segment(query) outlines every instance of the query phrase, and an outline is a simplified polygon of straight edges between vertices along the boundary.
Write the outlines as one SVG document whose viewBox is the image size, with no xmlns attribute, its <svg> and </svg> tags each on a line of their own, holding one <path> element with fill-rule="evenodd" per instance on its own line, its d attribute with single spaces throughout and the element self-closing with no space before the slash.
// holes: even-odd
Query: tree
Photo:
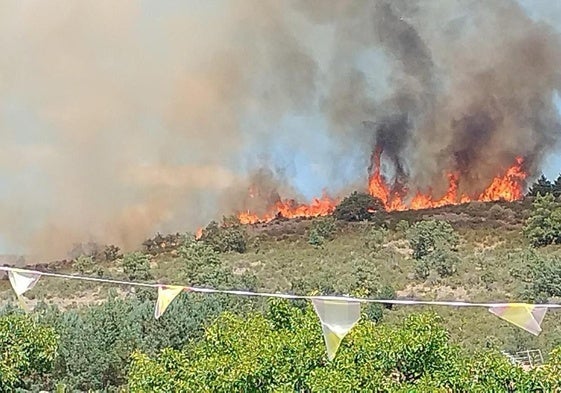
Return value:
<svg viewBox="0 0 561 393">
<path fill-rule="evenodd" d="M 555 198 L 559 198 L 561 195 L 561 173 L 556 179 L 553 184 L 553 194 Z"/>
<path fill-rule="evenodd" d="M 532 196 L 535 197 L 539 195 L 543 196 L 553 193 L 554 189 L 554 186 L 543 174 L 533 183 L 528 192 L 528 196 Z"/>
<path fill-rule="evenodd" d="M 344 198 L 335 209 L 333 215 L 337 220 L 352 221 L 361 221 L 371 219 L 374 212 L 375 213 L 384 210 L 383 203 L 377 198 L 372 197 L 370 194 L 354 191 L 350 196 Z"/>
<path fill-rule="evenodd" d="M 459 242 L 459 238 L 457 234 L 449 223 L 445 221 L 428 220 L 415 223 L 407 232 L 407 237 L 413 252 L 413 257 L 418 260 L 427 256 L 431 253 L 437 250 L 447 250 L 454 251 L 457 247 Z"/>
<path fill-rule="evenodd" d="M 34 322 L 29 316 L 17 314 L 0 316 L 0 391 L 5 392 L 13 391 L 17 388 L 29 388 L 40 377 L 48 373 L 52 368 L 56 353 L 58 338 L 53 328 Z"/>
<path fill-rule="evenodd" d="M 180 351 L 167 349 L 155 357 L 138 351 L 133 354 L 128 383 L 131 392 L 203 391 L 224 392 L 238 391 L 253 392 L 261 391 L 274 392 L 304 391 L 341 392 L 383 391 L 387 392 L 490 391 L 553 391 L 561 387 L 559 352 L 552 352 L 552 362 L 545 366 L 528 372 L 510 363 L 506 357 L 496 352 L 469 354 L 449 342 L 449 333 L 441 325 L 442 321 L 436 314 L 428 313 L 411 315 L 397 326 L 376 325 L 364 317 L 343 341 L 334 361 L 327 361 L 319 320 L 310 306 L 302 308 L 274 299 L 266 315 L 256 314 L 237 316 L 231 313 L 223 313 L 206 331 L 203 340 Z"/>
<path fill-rule="evenodd" d="M 530 216 L 527 220 L 523 229 L 524 234 L 534 247 L 538 247 L 561 242 L 561 206 L 555 200 L 552 194 L 547 194 L 543 196 L 537 195 L 532 205 L 532 211 Z"/>
</svg>

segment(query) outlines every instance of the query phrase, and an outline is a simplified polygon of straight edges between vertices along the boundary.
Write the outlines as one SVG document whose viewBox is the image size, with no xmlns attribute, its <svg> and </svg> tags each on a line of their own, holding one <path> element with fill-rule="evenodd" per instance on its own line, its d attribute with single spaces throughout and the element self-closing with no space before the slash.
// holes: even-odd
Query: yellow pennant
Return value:
<svg viewBox="0 0 561 393">
<path fill-rule="evenodd" d="M 541 324 L 547 311 L 547 307 L 541 307 L 529 304 L 519 303 L 515 303 L 506 305 L 493 307 L 489 308 L 489 311 L 500 318 L 509 322 L 537 336 L 542 331 Z"/>
<path fill-rule="evenodd" d="M 33 288 L 39 279 L 41 274 L 17 269 L 13 269 L 8 271 L 9 280 L 16 295 L 20 305 L 24 310 L 29 311 L 29 307 L 26 303 L 22 295 L 29 290 Z"/>
<path fill-rule="evenodd" d="M 328 357 L 329 360 L 333 360 L 343 339 L 359 320 L 361 307 L 360 303 L 355 301 L 336 300 L 326 299 L 312 299 L 313 306 L 322 324 L 322 329 Z"/>
<path fill-rule="evenodd" d="M 158 297 L 155 309 L 155 318 L 158 319 L 165 311 L 169 305 L 178 295 L 181 292 L 185 289 L 185 287 L 179 286 L 166 286 L 162 285 L 158 287 Z"/>
</svg>

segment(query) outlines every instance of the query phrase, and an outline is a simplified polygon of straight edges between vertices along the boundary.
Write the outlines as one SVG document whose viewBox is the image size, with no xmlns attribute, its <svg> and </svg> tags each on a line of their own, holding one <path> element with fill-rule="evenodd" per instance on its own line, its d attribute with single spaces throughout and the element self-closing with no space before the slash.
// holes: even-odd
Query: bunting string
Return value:
<svg viewBox="0 0 561 393">
<path fill-rule="evenodd" d="M 17 268 L 4 266 L 0 266 L 0 271 L 13 272 L 26 274 L 95 282 L 119 285 L 156 288 L 163 287 L 181 287 L 190 292 L 204 293 L 223 294 L 242 296 L 278 298 L 297 300 L 325 300 L 367 303 L 374 303 L 400 305 L 416 305 L 489 308 L 506 307 L 513 305 L 527 305 L 539 308 L 550 308 L 554 309 L 561 308 L 561 304 L 553 303 L 525 304 L 527 303 L 491 302 L 439 301 L 408 299 L 377 299 L 360 297 L 344 296 L 318 295 L 304 295 L 238 290 L 227 290 L 203 287 L 197 287 L 182 285 L 155 283 L 137 282 L 113 279 L 48 272 Z"/>
<path fill-rule="evenodd" d="M 121 280 L 40 271 L 10 267 L 0 266 L 0 271 L 7 272 L 9 280 L 21 306 L 25 309 L 29 309 L 23 298 L 23 294 L 34 287 L 38 280 L 42 276 L 120 285 L 155 288 L 158 292 L 158 298 L 155 306 L 154 315 L 156 319 L 160 318 L 174 299 L 183 291 L 202 293 L 289 299 L 294 300 L 307 300 L 311 302 L 321 324 L 328 359 L 333 360 L 343 339 L 360 319 L 361 303 L 374 303 L 400 305 L 418 305 L 464 307 L 485 307 L 492 314 L 536 336 L 542 332 L 541 324 L 548 309 L 554 309 L 561 308 L 561 304 L 492 303 L 478 303 L 459 301 L 437 301 L 406 299 L 377 299 L 346 296 L 309 296 L 290 294 L 218 289 L 210 288 L 127 281 Z"/>
</svg>

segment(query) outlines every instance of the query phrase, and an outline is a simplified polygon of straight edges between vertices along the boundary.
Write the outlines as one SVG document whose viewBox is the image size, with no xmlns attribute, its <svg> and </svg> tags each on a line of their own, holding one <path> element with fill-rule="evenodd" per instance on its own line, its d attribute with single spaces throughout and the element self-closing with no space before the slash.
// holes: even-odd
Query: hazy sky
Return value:
<svg viewBox="0 0 561 393">
<path fill-rule="evenodd" d="M 177 229 L 191 230 L 215 217 L 218 193 L 264 161 L 275 166 L 304 199 L 320 195 L 323 189 L 334 193 L 353 183 L 365 182 L 368 155 L 351 153 L 335 163 L 332 156 L 352 152 L 352 146 L 338 146 L 326 137 L 328 125 L 317 102 L 308 103 L 305 89 L 322 90 L 322 80 L 315 86 L 307 85 L 306 72 L 309 66 L 299 59 L 294 62 L 301 68 L 285 77 L 274 63 L 291 37 L 280 36 L 277 48 L 261 48 L 258 41 L 241 47 L 259 54 L 260 62 L 244 65 L 254 70 L 255 79 L 249 81 L 234 67 L 245 59 L 228 58 L 228 45 L 251 39 L 251 26 L 225 41 L 222 36 L 245 24 L 243 12 L 231 14 L 224 1 L 192 1 L 171 0 L 128 2 L 3 2 L 0 6 L 0 71 L 0 136 L 4 142 L 0 148 L 0 231 L 0 253 L 27 252 L 29 245 L 42 250 L 63 238 L 100 238 L 133 243 L 146 232 Z M 389 72 L 384 52 L 372 49 L 351 60 L 378 88 L 369 94 L 384 96 Z M 302 37 L 298 44 L 313 54 L 319 68 L 331 61 L 329 49 L 333 39 L 328 29 L 317 28 Z M 530 17 L 561 29 L 561 2 L 542 0 L 519 0 Z M 556 153 L 546 158 L 543 172 L 553 179 L 561 172 L 561 156 Z M 224 52 L 223 69 L 204 68 L 218 56 L 208 50 L 214 44 Z M 259 32 L 283 30 L 266 18 L 256 18 L 262 21 Z M 561 98 L 552 97 L 561 113 Z M 302 79 L 292 80 L 291 74 L 302 75 Z M 291 87 L 277 84 L 289 80 Z M 57 221 L 66 223 L 64 228 L 56 226 Z M 299 23 L 292 33 L 298 37 Z M 277 105 L 287 109 L 278 114 Z M 189 193 L 181 188 L 189 183 Z"/>
</svg>

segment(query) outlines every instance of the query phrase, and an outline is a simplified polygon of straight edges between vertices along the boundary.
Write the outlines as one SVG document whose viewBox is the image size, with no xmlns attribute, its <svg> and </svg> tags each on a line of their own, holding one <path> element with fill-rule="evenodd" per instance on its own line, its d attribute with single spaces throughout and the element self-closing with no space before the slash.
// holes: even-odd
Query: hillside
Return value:
<svg viewBox="0 0 561 393">
<path fill-rule="evenodd" d="M 298 293 L 344 294 L 352 293 L 376 297 L 390 297 L 432 300 L 463 300 L 477 302 L 526 301 L 531 265 L 536 259 L 561 256 L 561 246 L 553 245 L 532 250 L 521 230 L 532 209 L 531 199 L 518 202 L 474 203 L 428 210 L 378 213 L 369 221 L 356 222 L 336 221 L 326 217 L 288 220 L 280 218 L 267 223 L 224 228 L 211 224 L 203 232 L 203 240 L 193 241 L 191 235 L 160 235 L 146 241 L 141 252 L 121 256 L 114 247 L 91 257 L 82 256 L 72 261 L 56 262 L 34 268 L 68 273 L 189 285 Z M 541 336 L 535 337 L 499 319 L 482 309 L 433 307 L 453 341 L 472 353 L 489 347 L 510 351 L 540 349 L 544 355 L 561 343 L 561 316 L 551 311 L 546 315 Z M 136 296 L 142 301 L 145 318 L 150 318 L 155 294 L 93 283 L 45 277 L 26 296 L 31 304 L 46 303 L 76 315 L 97 315 L 108 311 L 107 306 L 95 306 L 106 302 L 110 292 L 122 299 L 126 312 L 121 323 L 126 325 L 126 318 L 137 318 L 130 315 Z M 432 220 L 450 223 L 459 240 L 447 271 L 430 268 L 423 276 L 406 235 L 416 222 Z M 188 305 L 202 314 L 191 321 L 187 318 L 189 329 L 199 329 L 212 321 L 220 310 L 235 310 L 262 309 L 263 301 L 231 298 L 216 295 L 194 296 L 201 305 Z M 395 306 L 390 309 L 381 308 L 371 311 L 374 319 L 390 326 L 400 323 L 405 317 L 432 308 L 417 306 Z M 230 246 L 243 238 L 244 252 L 214 252 L 204 244 L 215 244 L 219 241 L 229 241 Z M 14 303 L 8 280 L 1 280 L 0 285 L 2 303 Z M 319 241 L 311 233 L 326 225 L 335 225 Z M 169 319 L 176 312 L 172 303 Z M 220 299 L 220 306 L 214 306 L 214 298 Z"/>
</svg>

